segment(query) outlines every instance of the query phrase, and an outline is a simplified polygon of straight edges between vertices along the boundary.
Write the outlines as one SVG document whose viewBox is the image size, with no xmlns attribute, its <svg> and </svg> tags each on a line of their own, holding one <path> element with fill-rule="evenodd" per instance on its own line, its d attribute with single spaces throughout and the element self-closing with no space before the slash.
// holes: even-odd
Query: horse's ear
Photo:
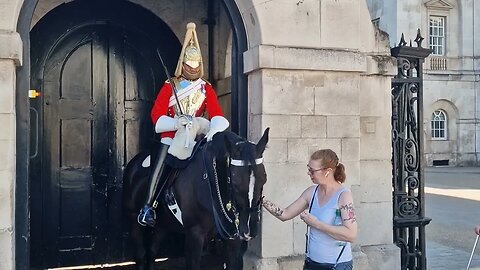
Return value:
<svg viewBox="0 0 480 270">
<path fill-rule="evenodd" d="M 256 149 L 257 155 L 262 155 L 265 149 L 268 142 L 269 130 L 271 128 L 266 128 L 261 138 L 258 143 L 257 142 Z"/>
</svg>

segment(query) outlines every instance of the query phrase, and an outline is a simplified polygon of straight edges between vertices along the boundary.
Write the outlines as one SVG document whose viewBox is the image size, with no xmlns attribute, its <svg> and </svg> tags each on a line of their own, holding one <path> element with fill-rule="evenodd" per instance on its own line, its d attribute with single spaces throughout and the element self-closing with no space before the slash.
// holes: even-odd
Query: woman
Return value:
<svg viewBox="0 0 480 270">
<path fill-rule="evenodd" d="M 325 269 L 348 270 L 353 268 L 351 244 L 357 236 L 357 226 L 352 194 L 350 190 L 342 186 L 346 178 L 344 165 L 340 163 L 336 153 L 329 149 L 322 149 L 313 153 L 307 166 L 308 174 L 315 185 L 308 188 L 301 194 L 299 198 L 286 208 L 282 208 L 267 200 L 263 200 L 263 206 L 273 215 L 283 221 L 289 220 L 299 215 L 310 229 L 308 234 L 306 256 L 304 269 L 312 270 L 319 269 Z"/>
</svg>

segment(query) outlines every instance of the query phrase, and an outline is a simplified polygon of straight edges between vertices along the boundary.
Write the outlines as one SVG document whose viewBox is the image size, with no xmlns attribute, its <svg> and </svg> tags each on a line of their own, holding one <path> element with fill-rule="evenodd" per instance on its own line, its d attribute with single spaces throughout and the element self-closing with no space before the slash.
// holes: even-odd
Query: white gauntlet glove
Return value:
<svg viewBox="0 0 480 270">
<path fill-rule="evenodd" d="M 217 133 L 217 132 L 221 132 L 225 130 L 229 127 L 229 123 L 227 119 L 222 116 L 216 116 L 212 118 L 210 122 L 210 127 L 208 133 L 206 134 L 207 140 L 207 141 L 211 141 L 213 137 L 213 135 Z"/>
<path fill-rule="evenodd" d="M 169 116 L 163 115 L 157 121 L 155 125 L 155 131 L 156 133 L 160 133 L 178 130 L 180 127 L 188 125 L 192 120 L 192 117 L 187 115 L 182 115 L 178 117 L 173 118 Z"/>
<path fill-rule="evenodd" d="M 181 115 L 177 118 L 176 127 L 177 131 L 181 126 L 187 126 L 191 121 L 192 123 L 193 118 L 192 116 L 186 115 Z"/>
</svg>

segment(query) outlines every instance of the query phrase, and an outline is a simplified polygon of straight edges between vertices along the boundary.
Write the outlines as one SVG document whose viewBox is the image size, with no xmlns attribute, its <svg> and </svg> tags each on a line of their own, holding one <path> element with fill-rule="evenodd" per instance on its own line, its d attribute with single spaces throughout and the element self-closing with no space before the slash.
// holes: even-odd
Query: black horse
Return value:
<svg viewBox="0 0 480 270">
<path fill-rule="evenodd" d="M 234 270 L 241 270 L 243 266 L 243 255 L 247 246 L 246 242 L 257 235 L 257 228 L 260 218 L 262 194 L 263 187 L 267 179 L 262 156 L 268 141 L 268 127 L 257 144 L 251 142 L 229 131 L 222 132 L 215 134 L 211 142 L 204 143 L 194 154 L 187 167 L 175 171 L 169 178 L 166 186 L 159 197 L 160 204 L 157 208 L 157 223 L 155 228 L 151 229 L 140 226 L 137 222 L 137 217 L 139 210 L 143 205 L 145 199 L 149 169 L 142 167 L 141 163 L 147 157 L 148 153 L 140 153 L 129 162 L 124 173 L 124 206 L 131 228 L 131 238 L 134 244 L 136 261 L 138 269 L 153 269 L 155 257 L 166 236 L 180 232 L 184 237 L 184 250 L 186 269 L 191 270 L 200 269 L 200 260 L 205 241 L 217 236 L 225 240 L 226 262 L 227 269 Z M 176 219 L 162 199 L 165 192 L 174 194 L 177 203 L 180 208 L 183 225 Z"/>
</svg>

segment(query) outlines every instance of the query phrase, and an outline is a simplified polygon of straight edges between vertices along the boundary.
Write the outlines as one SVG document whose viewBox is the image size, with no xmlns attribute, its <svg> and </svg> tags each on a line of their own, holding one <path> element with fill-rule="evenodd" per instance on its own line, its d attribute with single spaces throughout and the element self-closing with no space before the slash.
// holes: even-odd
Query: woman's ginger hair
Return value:
<svg viewBox="0 0 480 270">
<path fill-rule="evenodd" d="M 329 149 L 323 149 L 315 151 L 312 155 L 311 154 L 310 160 L 320 160 L 320 161 L 322 168 L 331 168 L 334 172 L 334 176 L 335 180 L 341 183 L 344 183 L 346 179 L 345 168 L 343 164 L 339 162 L 338 156 L 337 155 L 333 150 Z"/>
</svg>

